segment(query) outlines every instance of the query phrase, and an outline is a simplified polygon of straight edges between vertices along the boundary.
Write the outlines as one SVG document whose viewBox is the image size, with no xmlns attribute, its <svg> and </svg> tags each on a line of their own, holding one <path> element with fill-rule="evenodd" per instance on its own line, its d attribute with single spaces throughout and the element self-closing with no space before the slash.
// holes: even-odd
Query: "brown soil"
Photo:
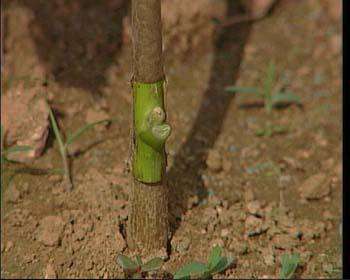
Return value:
<svg viewBox="0 0 350 280">
<path fill-rule="evenodd" d="M 267 17 L 255 23 L 236 24 L 221 30 L 214 30 L 213 23 L 208 23 L 210 13 L 203 11 L 204 20 L 199 20 L 201 9 L 181 20 L 165 24 L 166 59 L 168 116 L 173 132 L 167 145 L 168 157 L 168 183 L 170 187 L 172 237 L 170 257 L 162 268 L 172 274 L 182 265 L 192 260 L 205 261 L 213 244 L 219 244 L 236 259 L 235 265 L 216 278 L 274 278 L 279 276 L 281 255 L 286 252 L 299 252 L 302 260 L 296 276 L 300 278 L 341 278 L 341 237 L 340 233 L 342 192 L 341 131 L 341 65 L 340 22 L 317 0 L 295 1 L 281 0 Z M 83 135 L 71 150 L 74 190 L 70 193 L 65 192 L 60 175 L 19 172 L 12 178 L 13 171 L 21 165 L 6 164 L 1 189 L 1 278 L 85 277 L 113 278 L 124 277 L 115 259 L 118 253 L 130 254 L 123 238 L 123 226 L 127 218 L 127 192 L 130 180 L 129 158 L 131 46 L 126 15 L 128 10 L 123 1 L 7 1 L 3 11 L 5 15 L 5 66 L 2 70 L 5 93 L 10 91 L 9 77 L 46 77 L 47 81 L 42 87 L 57 112 L 62 130 L 68 133 L 97 118 L 114 117 L 118 119 L 107 127 L 97 127 Z M 302 98 L 302 107 L 293 106 L 273 110 L 271 117 L 256 103 L 240 106 L 247 102 L 239 95 L 228 95 L 223 89 L 229 85 L 251 86 L 259 84 L 270 60 L 274 60 L 280 78 L 286 82 L 288 89 Z M 62 168 L 57 143 L 51 132 L 43 155 L 31 163 L 30 168 L 46 169 Z M 259 138 L 254 132 L 268 122 L 289 127 L 288 133 Z M 235 7 L 226 7 L 225 1 L 207 1 L 231 16 L 240 11 Z M 176 32 L 187 35 L 185 39 L 177 40 Z M 174 25 L 182 25 L 177 31 L 170 32 Z M 203 33 L 203 37 L 188 36 L 190 31 L 197 35 Z M 208 4 L 204 10 L 214 8 Z M 197 38 L 195 44 L 189 38 Z"/>
</svg>

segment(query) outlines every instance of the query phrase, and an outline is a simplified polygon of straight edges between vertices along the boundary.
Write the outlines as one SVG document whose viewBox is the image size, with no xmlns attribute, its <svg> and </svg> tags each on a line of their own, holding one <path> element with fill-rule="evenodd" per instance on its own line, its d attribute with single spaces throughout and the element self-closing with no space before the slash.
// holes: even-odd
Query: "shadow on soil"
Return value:
<svg viewBox="0 0 350 280">
<path fill-rule="evenodd" d="M 34 14 L 33 23 L 31 27 L 32 35 L 36 43 L 37 51 L 39 57 L 49 74 L 53 76 L 56 81 L 65 87 L 73 87 L 80 88 L 92 93 L 94 97 L 101 95 L 101 88 L 106 84 L 105 71 L 115 62 L 114 57 L 120 50 L 122 43 L 122 21 L 128 10 L 128 1 L 122 0 L 102 0 L 64 1 L 42 0 L 24 1 L 20 0 L 18 3 L 31 9 Z"/>
<path fill-rule="evenodd" d="M 204 186 L 200 174 L 200 170 L 205 169 L 205 163 L 208 152 L 214 145 L 217 138 L 221 131 L 222 124 L 231 101 L 235 95 L 225 93 L 224 88 L 228 85 L 234 84 L 238 76 L 241 60 L 243 55 L 244 47 L 248 38 L 251 26 L 251 23 L 238 23 L 216 31 L 215 38 L 214 58 L 208 88 L 204 93 L 198 113 L 186 141 L 175 156 L 174 164 L 167 175 L 171 201 L 169 206 L 172 234 L 179 227 L 182 217 L 188 208 L 189 198 L 194 195 L 199 196 L 199 203 L 208 196 L 208 192 Z M 227 17 L 233 16 L 243 12 L 241 7 L 237 5 L 237 1 L 227 1 L 228 5 Z"/>
</svg>

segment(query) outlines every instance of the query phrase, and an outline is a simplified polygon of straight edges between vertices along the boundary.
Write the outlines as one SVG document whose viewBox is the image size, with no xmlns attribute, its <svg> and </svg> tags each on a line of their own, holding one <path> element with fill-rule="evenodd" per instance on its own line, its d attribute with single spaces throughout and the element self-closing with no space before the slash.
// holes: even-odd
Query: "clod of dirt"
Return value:
<svg viewBox="0 0 350 280">
<path fill-rule="evenodd" d="M 320 173 L 315 175 L 314 175 L 305 180 L 299 188 L 300 196 L 303 198 L 310 200 L 315 200 L 320 199 L 329 195 L 331 190 L 330 185 L 330 183 L 325 174 Z"/>
<path fill-rule="evenodd" d="M 220 236 L 223 238 L 227 238 L 229 236 L 230 232 L 231 231 L 227 228 L 225 228 L 221 230 Z"/>
<path fill-rule="evenodd" d="M 284 249 L 282 250 L 290 249 L 294 248 L 297 244 L 297 241 L 290 236 L 291 235 L 282 234 L 278 234 L 274 236 L 272 240 L 273 246 L 278 249 Z"/>
<path fill-rule="evenodd" d="M 13 248 L 14 244 L 12 241 L 8 241 L 6 244 L 5 251 L 7 252 L 11 250 Z"/>
<path fill-rule="evenodd" d="M 115 234 L 115 239 L 116 243 L 115 248 L 118 252 L 123 252 L 126 247 L 126 243 L 123 237 L 119 231 L 118 229 Z"/>
<path fill-rule="evenodd" d="M 209 169 L 210 170 L 214 172 L 218 172 L 222 170 L 222 158 L 220 154 L 217 150 L 210 150 L 208 154 L 208 159 L 207 157 L 206 163 Z"/>
<path fill-rule="evenodd" d="M 7 202 L 12 203 L 18 203 L 21 197 L 21 194 L 17 189 L 15 185 L 11 185 L 7 190 L 5 195 L 6 199 Z"/>
<path fill-rule="evenodd" d="M 57 216 L 46 216 L 48 217 L 43 218 L 40 223 L 37 234 L 37 240 L 43 244 L 43 245 L 48 246 L 54 247 L 59 246 L 61 241 L 64 228 L 64 223 L 61 217 Z"/>
<path fill-rule="evenodd" d="M 263 220 L 252 215 L 249 215 L 246 220 L 245 223 L 245 228 L 246 236 L 249 236 L 247 237 L 258 235 L 264 232 L 268 229 L 266 226 L 267 225 L 263 223 Z"/>
<path fill-rule="evenodd" d="M 244 255 L 248 253 L 248 246 L 246 242 L 242 240 L 238 240 L 237 238 L 233 237 L 229 245 L 229 250 L 233 251 L 238 254 L 240 255 Z"/>
<path fill-rule="evenodd" d="M 1 121 L 4 129 L 5 141 L 8 146 L 16 145 L 23 146 L 29 146 L 32 150 L 18 152 L 8 155 L 8 158 L 22 162 L 40 156 L 44 150 L 49 130 L 49 122 L 48 118 L 49 114 L 47 104 L 44 98 L 41 94 L 40 87 L 36 86 L 26 86 L 22 83 L 12 88 L 4 94 L 1 95 Z"/>
<path fill-rule="evenodd" d="M 252 201 L 247 204 L 247 209 L 248 213 L 255 216 L 262 217 L 263 215 L 262 207 L 262 203 L 260 201 L 256 200 Z"/>
<path fill-rule="evenodd" d="M 45 279 L 57 279 L 57 273 L 53 265 L 52 264 L 48 264 L 45 270 L 44 276 L 45 274 Z"/>
<path fill-rule="evenodd" d="M 184 236 L 181 241 L 174 245 L 177 247 L 175 248 L 177 252 L 178 251 L 181 254 L 185 253 L 189 248 L 190 246 L 191 240 L 189 238 L 185 237 Z"/>
<path fill-rule="evenodd" d="M 275 264 L 275 254 L 272 248 L 264 248 L 260 250 L 263 258 L 264 263 L 268 266 L 274 266 Z"/>
</svg>

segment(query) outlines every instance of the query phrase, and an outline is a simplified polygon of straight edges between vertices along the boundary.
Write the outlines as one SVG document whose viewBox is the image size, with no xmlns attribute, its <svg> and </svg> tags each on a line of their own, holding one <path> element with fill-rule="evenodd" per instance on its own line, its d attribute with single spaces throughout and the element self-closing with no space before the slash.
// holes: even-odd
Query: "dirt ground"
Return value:
<svg viewBox="0 0 350 280">
<path fill-rule="evenodd" d="M 225 1 L 201 1 L 208 5 L 195 7 L 191 13 L 181 4 L 174 10 L 175 18 L 165 22 L 164 39 L 166 60 L 168 120 L 173 132 L 167 144 L 168 160 L 167 178 L 170 189 L 170 204 L 172 235 L 169 259 L 162 269 L 172 274 L 182 265 L 192 260 L 205 261 L 213 244 L 220 244 L 227 254 L 234 257 L 234 265 L 216 278 L 277 278 L 280 270 L 280 256 L 286 252 L 298 252 L 302 258 L 296 277 L 301 278 L 340 278 L 342 269 L 341 256 L 342 163 L 341 134 L 341 26 L 339 18 L 321 0 L 283 1 L 278 3 L 267 17 L 257 22 L 236 24 L 224 29 L 215 29 L 210 17 L 224 18 L 239 12 L 237 7 L 229 7 Z M 61 128 L 66 134 L 98 118 L 117 118 L 108 126 L 99 126 L 83 135 L 70 150 L 74 190 L 68 194 L 63 188 L 61 175 L 21 172 L 9 180 L 14 170 L 22 164 L 7 164 L 2 175 L 1 194 L 1 278 L 39 278 L 48 277 L 71 278 L 120 278 L 124 275 L 116 260 L 117 253 L 129 254 L 123 236 L 123 229 L 128 216 L 127 205 L 128 186 L 130 181 L 129 146 L 131 107 L 130 81 L 131 73 L 131 45 L 128 9 L 123 1 L 36 1 L 6 1 L 3 10 L 5 17 L 4 64 L 2 68 L 2 95 L 10 94 L 23 79 L 39 78 L 38 82 L 28 84 L 22 91 L 37 89 L 38 94 L 46 94 L 57 114 Z M 294 105 L 281 109 L 275 109 L 270 116 L 253 100 L 226 93 L 224 89 L 228 85 L 254 86 L 260 83 L 271 59 L 275 62 L 278 75 L 288 89 L 301 98 L 302 108 Z M 32 168 L 45 169 L 62 168 L 57 142 L 50 129 L 43 155 L 26 164 Z M 289 127 L 285 134 L 259 137 L 254 132 L 268 122 Z M 175 7 L 164 1 L 165 15 Z M 11 77 L 18 77 L 13 84 Z"/>
</svg>

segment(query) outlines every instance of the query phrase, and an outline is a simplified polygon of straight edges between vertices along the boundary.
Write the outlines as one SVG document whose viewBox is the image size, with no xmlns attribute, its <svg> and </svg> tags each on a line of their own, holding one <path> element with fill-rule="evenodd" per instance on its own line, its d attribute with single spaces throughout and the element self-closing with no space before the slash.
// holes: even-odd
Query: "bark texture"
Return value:
<svg viewBox="0 0 350 280">
<path fill-rule="evenodd" d="M 160 0 L 132 0 L 132 29 L 133 51 L 133 72 L 135 81 L 145 83 L 151 83 L 156 82 L 164 78 L 162 51 L 162 38 L 161 15 L 161 7 Z"/>
<path fill-rule="evenodd" d="M 127 228 L 127 240 L 129 248 L 143 252 L 164 250 L 167 246 L 169 226 L 168 221 L 168 204 L 167 195 L 168 191 L 164 178 L 161 178 L 160 182 L 154 183 L 146 183 L 135 179 L 134 177 L 131 182 L 129 201 L 129 216 Z M 160 0 L 132 0 L 132 23 L 133 45 L 133 82 L 146 83 L 154 83 L 164 79 L 162 52 L 161 13 L 161 7 Z M 135 125 L 134 106 L 133 111 L 133 124 L 131 149 L 133 155 L 135 151 Z M 138 94 L 134 90 L 134 94 Z"/>
</svg>

